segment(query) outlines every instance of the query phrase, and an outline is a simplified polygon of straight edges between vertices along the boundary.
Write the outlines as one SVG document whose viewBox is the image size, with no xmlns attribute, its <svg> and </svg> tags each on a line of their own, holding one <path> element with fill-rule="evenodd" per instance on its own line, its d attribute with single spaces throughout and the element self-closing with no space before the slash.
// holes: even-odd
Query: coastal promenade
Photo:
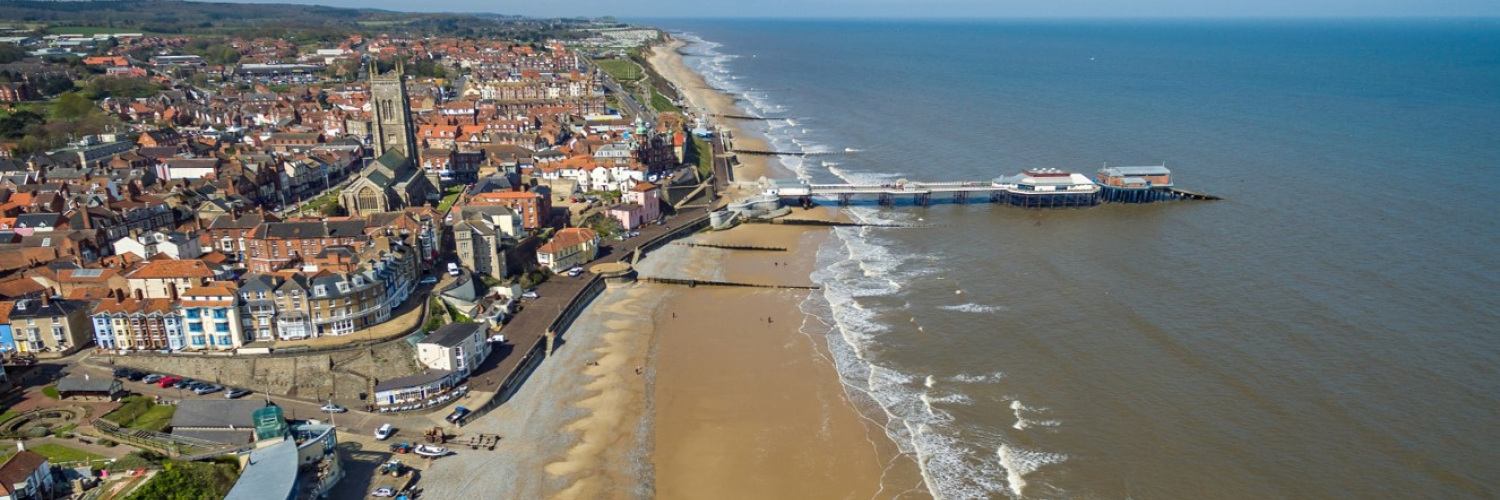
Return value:
<svg viewBox="0 0 1500 500">
<path fill-rule="evenodd" d="M 597 276 L 568 277 L 564 275 L 556 275 L 535 288 L 538 297 L 522 303 L 522 307 L 500 331 L 507 338 L 471 375 L 469 380 L 470 394 L 459 403 L 475 412 L 470 419 L 477 418 L 502 404 L 518 389 L 532 369 L 548 355 L 547 335 L 550 330 L 558 336 L 551 348 L 556 349 L 566 343 L 564 332 L 567 325 L 604 285 Z M 680 211 L 664 220 L 664 224 L 645 226 L 639 229 L 640 236 L 600 248 L 604 255 L 588 264 L 622 262 L 631 263 L 638 248 L 643 253 L 693 231 L 707 220 L 708 210 L 704 208 L 693 208 Z"/>
</svg>

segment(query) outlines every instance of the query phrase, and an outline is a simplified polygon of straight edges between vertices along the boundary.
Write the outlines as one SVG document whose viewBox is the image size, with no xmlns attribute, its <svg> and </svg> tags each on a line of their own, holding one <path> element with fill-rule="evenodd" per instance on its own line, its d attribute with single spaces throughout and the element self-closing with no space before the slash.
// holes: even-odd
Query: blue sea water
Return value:
<svg viewBox="0 0 1500 500">
<path fill-rule="evenodd" d="M 818 280 L 827 288 L 804 308 L 829 322 L 828 341 L 851 393 L 887 424 L 887 434 L 922 465 L 928 490 L 942 498 L 1492 498 L 1500 496 L 1500 375 L 1500 229 L 1495 221 L 1500 204 L 1500 20 L 1163 21 L 655 21 L 688 41 L 688 62 L 715 86 L 740 96 L 747 111 L 775 119 L 748 125 L 780 150 L 849 152 L 841 155 L 781 158 L 796 175 L 815 180 L 984 180 L 1032 167 L 1056 167 L 1090 174 L 1101 165 L 1168 165 L 1180 187 L 1222 195 L 1226 201 L 1041 212 L 986 205 L 850 209 L 865 220 L 937 223 L 926 229 L 843 228 L 819 254 Z"/>
</svg>

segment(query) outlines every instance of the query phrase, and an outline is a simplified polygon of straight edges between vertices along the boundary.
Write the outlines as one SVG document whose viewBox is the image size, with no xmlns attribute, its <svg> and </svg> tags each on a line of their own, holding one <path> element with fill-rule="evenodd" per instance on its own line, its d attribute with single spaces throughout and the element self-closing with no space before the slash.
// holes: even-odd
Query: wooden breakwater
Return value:
<svg viewBox="0 0 1500 500">
<path fill-rule="evenodd" d="M 817 290 L 822 288 L 816 285 L 789 285 L 725 282 L 719 281 L 672 278 L 640 277 L 638 281 L 666 284 L 687 286 L 691 288 L 701 286 L 737 287 L 782 289 Z"/>
<path fill-rule="evenodd" d="M 761 251 L 785 252 L 788 249 L 784 247 L 770 247 L 743 245 L 730 245 L 718 244 L 700 243 L 678 242 L 677 245 L 692 247 L 712 248 L 730 250 Z"/>
</svg>

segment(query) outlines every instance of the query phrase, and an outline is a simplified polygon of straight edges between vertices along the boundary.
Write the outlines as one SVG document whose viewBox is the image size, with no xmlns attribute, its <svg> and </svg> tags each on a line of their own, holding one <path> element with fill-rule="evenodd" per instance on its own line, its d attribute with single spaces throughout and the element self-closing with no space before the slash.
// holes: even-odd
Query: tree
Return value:
<svg viewBox="0 0 1500 500">
<path fill-rule="evenodd" d="M 26 110 L 20 110 L 0 118 L 0 138 L 9 139 L 13 140 L 23 138 L 27 133 L 28 129 L 34 126 L 40 125 L 45 122 L 45 117 L 37 113 Z"/>
<path fill-rule="evenodd" d="M 15 62 L 24 59 L 28 53 L 23 48 L 11 43 L 0 43 L 0 64 Z"/>
<path fill-rule="evenodd" d="M 94 109 L 94 105 L 92 101 L 77 92 L 66 92 L 59 96 L 53 108 L 54 117 L 63 120 L 77 120 L 88 116 Z"/>
</svg>

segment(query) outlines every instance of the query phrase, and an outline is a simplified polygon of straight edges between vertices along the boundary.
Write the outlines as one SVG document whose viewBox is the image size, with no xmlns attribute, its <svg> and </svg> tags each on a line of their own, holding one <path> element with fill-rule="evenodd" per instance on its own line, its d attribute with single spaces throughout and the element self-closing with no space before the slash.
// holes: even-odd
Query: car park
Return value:
<svg viewBox="0 0 1500 500">
<path fill-rule="evenodd" d="M 244 396 L 252 392 L 247 389 L 234 388 L 230 388 L 225 394 L 225 399 L 236 399 Z"/>
<path fill-rule="evenodd" d="M 136 370 L 131 370 L 131 373 L 126 376 L 127 379 L 131 381 L 141 381 L 150 374 Z"/>
<path fill-rule="evenodd" d="M 204 395 L 209 394 L 223 390 L 223 386 L 215 384 L 201 384 L 193 390 L 196 395 Z"/>
</svg>

